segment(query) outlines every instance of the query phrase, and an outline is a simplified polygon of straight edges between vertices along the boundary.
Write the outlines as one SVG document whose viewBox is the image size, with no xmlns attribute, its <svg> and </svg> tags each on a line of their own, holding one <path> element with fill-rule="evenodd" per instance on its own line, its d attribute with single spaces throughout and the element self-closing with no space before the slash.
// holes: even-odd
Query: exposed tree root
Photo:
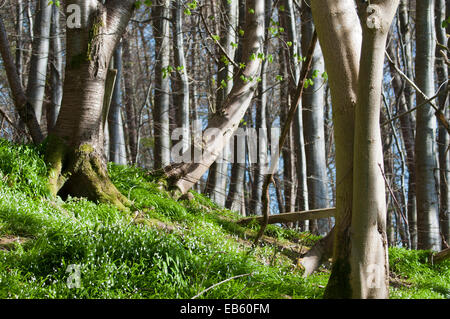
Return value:
<svg viewBox="0 0 450 319">
<path fill-rule="evenodd" d="M 306 277 L 310 275 L 316 271 L 325 261 L 332 257 L 333 250 L 334 232 L 334 227 L 326 236 L 321 239 L 304 255 L 302 257 L 299 262 L 303 267 L 305 271 L 303 276 Z"/>
<path fill-rule="evenodd" d="M 47 146 L 47 161 L 49 164 L 49 189 L 53 195 L 59 195 L 64 198 L 68 196 L 83 197 L 93 201 L 113 204 L 122 210 L 126 210 L 130 204 L 129 200 L 118 191 L 111 181 L 108 175 L 106 166 L 101 157 L 90 144 L 84 144 L 75 149 L 69 148 L 63 141 L 56 137 L 50 137 Z"/>
</svg>

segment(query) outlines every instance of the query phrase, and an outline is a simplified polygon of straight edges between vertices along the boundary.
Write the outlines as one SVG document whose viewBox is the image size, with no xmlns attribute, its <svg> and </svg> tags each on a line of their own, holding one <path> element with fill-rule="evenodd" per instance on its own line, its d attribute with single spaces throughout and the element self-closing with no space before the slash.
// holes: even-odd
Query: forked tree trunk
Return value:
<svg viewBox="0 0 450 319">
<path fill-rule="evenodd" d="M 124 210 L 129 201 L 117 190 L 108 177 L 103 150 L 102 110 L 105 87 L 105 81 L 111 56 L 127 25 L 134 8 L 134 0 L 110 0 L 104 5 L 95 0 L 86 1 L 78 0 L 66 1 L 64 5 L 77 4 L 81 10 L 81 28 L 67 28 L 66 75 L 64 85 L 64 94 L 60 113 L 54 130 L 48 141 L 47 150 L 47 160 L 49 164 L 49 186 L 53 194 L 68 195 L 106 202 L 111 202 Z"/>
<path fill-rule="evenodd" d="M 241 120 L 250 104 L 257 86 L 261 65 L 261 61 L 257 56 L 261 52 L 264 39 L 264 0 L 249 0 L 247 3 L 245 37 L 243 52 L 243 59 L 245 63 L 245 68 L 240 71 L 230 93 L 225 100 L 221 112 L 215 114 L 210 120 L 207 129 L 205 130 L 201 140 L 194 141 L 194 146 L 198 151 L 203 152 L 202 160 L 197 162 L 174 165 L 166 170 L 166 173 L 172 186 L 180 192 L 185 193 L 198 181 L 216 159 L 238 127 Z"/>
<path fill-rule="evenodd" d="M 363 34 L 361 56 L 365 57 L 361 61 L 359 69 L 358 95 L 355 116 L 355 126 L 353 184 L 353 205 L 351 243 L 351 285 L 353 298 L 389 298 L 389 279 L 388 246 L 386 232 L 386 213 L 385 184 L 383 176 L 383 154 L 380 125 L 380 114 L 384 59 L 386 41 L 390 27 L 400 0 L 374 0 L 369 5 L 359 0 L 358 7 Z"/>
<path fill-rule="evenodd" d="M 350 283 L 350 226 L 352 213 L 353 183 L 353 172 L 354 110 L 356 102 L 356 93 L 358 78 L 361 44 L 361 30 L 353 0 L 324 0 L 311 2 L 311 8 L 320 43 L 324 57 L 326 69 L 328 73 L 333 107 L 334 134 L 336 143 L 336 218 L 333 259 L 332 272 L 324 296 L 328 298 L 349 298 L 353 295 Z"/>
</svg>

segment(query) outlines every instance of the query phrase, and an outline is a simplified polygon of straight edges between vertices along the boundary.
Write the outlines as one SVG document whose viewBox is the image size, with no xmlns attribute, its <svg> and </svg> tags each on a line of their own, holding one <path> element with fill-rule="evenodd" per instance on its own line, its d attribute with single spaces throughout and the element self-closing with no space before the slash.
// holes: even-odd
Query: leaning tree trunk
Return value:
<svg viewBox="0 0 450 319">
<path fill-rule="evenodd" d="M 259 53 L 261 53 L 264 39 L 264 0 L 249 0 L 247 3 L 245 37 L 243 52 L 243 59 L 245 63 L 245 68 L 239 71 L 232 90 L 225 100 L 221 112 L 215 114 L 210 120 L 208 126 L 200 140 L 194 141 L 194 146 L 199 152 L 204 151 L 201 163 L 186 163 L 169 167 L 166 172 L 172 186 L 182 193 L 186 193 L 193 185 L 199 181 L 202 176 L 216 159 L 225 146 L 233 135 L 250 104 L 257 86 L 261 65 L 261 60 L 257 58 Z"/>
<path fill-rule="evenodd" d="M 34 40 L 32 46 L 32 54 L 30 64 L 30 70 L 26 94 L 29 101 L 33 107 L 36 115 L 37 120 L 40 124 L 42 113 L 42 108 L 44 100 L 46 81 L 48 57 L 49 56 L 50 34 L 50 30 L 52 10 L 52 5 L 46 0 L 39 0 L 38 3 L 36 18 L 34 26 Z"/>
<path fill-rule="evenodd" d="M 436 143 L 436 121 L 434 112 L 430 105 L 426 104 L 417 110 L 416 121 L 416 138 L 415 142 L 416 162 L 416 183 L 417 217 L 418 245 L 418 249 L 431 249 L 437 251 L 441 250 L 441 239 L 439 231 L 439 216 L 437 186 L 436 181 L 437 176 Z M 434 86 L 434 62 L 435 58 L 434 21 L 434 0 L 422 0 L 416 2 L 416 82 L 418 87 L 428 96 L 433 96 L 435 91 Z M 419 93 L 417 96 L 417 105 L 423 104 L 425 100 Z"/>
<path fill-rule="evenodd" d="M 67 28 L 66 61 L 66 67 L 63 100 L 59 116 L 54 130 L 49 139 L 47 146 L 47 160 L 49 164 L 49 184 L 51 192 L 63 196 L 68 195 L 106 202 L 111 202 L 124 210 L 129 201 L 117 190 L 108 177 L 105 159 L 103 155 L 103 142 L 102 111 L 106 77 L 110 61 L 115 48 L 125 30 L 134 8 L 134 0 L 122 1 L 109 1 L 104 5 L 95 0 L 85 1 L 79 0 L 65 1 L 65 5 L 76 4 L 81 8 L 81 28 Z"/>
<path fill-rule="evenodd" d="M 353 204 L 351 244 L 351 282 L 353 298 L 389 298 L 389 279 L 388 246 L 386 232 L 386 213 L 385 184 L 383 176 L 383 154 L 380 125 L 380 116 L 385 46 L 390 27 L 400 0 L 379 0 L 373 1 L 368 5 L 359 0 L 358 7 L 363 33 L 361 56 L 365 57 L 361 61 L 359 71 L 358 96 L 355 117 Z"/>
<path fill-rule="evenodd" d="M 324 57 L 326 69 L 328 73 L 333 109 L 334 134 L 336 143 L 336 218 L 332 272 L 324 294 L 325 298 L 349 298 L 353 295 L 350 283 L 350 227 L 352 215 L 353 181 L 353 170 L 354 110 L 356 102 L 356 91 L 358 80 L 361 44 L 361 30 L 353 0 L 325 0 L 311 2 L 312 13 Z"/>
</svg>

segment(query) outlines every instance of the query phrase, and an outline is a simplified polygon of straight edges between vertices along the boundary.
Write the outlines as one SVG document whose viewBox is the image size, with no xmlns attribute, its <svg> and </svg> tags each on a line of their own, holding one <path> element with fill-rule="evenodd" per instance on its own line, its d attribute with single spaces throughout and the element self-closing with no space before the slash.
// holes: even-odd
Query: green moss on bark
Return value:
<svg viewBox="0 0 450 319">
<path fill-rule="evenodd" d="M 113 204 L 122 210 L 126 210 L 130 203 L 128 199 L 119 192 L 108 176 L 107 169 L 100 156 L 95 151 L 94 147 L 89 144 L 83 144 L 74 150 L 70 150 L 63 141 L 55 137 L 51 137 L 47 146 L 47 161 L 49 164 L 49 187 L 53 195 L 59 195 L 63 197 L 71 196 L 76 197 L 84 197 L 90 200 L 100 202 Z"/>
<path fill-rule="evenodd" d="M 328 284 L 324 293 L 324 299 L 350 299 L 352 296 L 352 292 L 350 278 L 351 268 L 349 260 L 343 259 L 338 259 L 333 262 L 332 270 L 331 275 L 329 279 Z"/>
</svg>

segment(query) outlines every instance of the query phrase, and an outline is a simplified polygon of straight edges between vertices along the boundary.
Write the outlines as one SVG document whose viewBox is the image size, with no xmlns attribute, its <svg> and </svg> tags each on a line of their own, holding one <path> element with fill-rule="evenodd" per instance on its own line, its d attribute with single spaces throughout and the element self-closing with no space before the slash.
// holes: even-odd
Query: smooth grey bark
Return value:
<svg viewBox="0 0 450 319">
<path fill-rule="evenodd" d="M 267 77 L 266 70 L 267 64 L 266 60 L 262 62 L 261 71 L 261 80 L 258 87 L 258 98 L 256 102 L 255 123 L 255 128 L 257 131 L 258 136 L 257 155 L 256 163 L 252 165 L 251 170 L 253 178 L 249 206 L 249 214 L 258 215 L 262 215 L 262 189 L 264 181 L 264 173 L 267 165 L 268 149 L 269 144 L 266 142 L 268 137 L 267 114 Z M 272 11 L 272 1 L 266 0 L 265 3 L 265 22 L 266 26 L 270 24 L 270 14 Z M 266 28 L 265 38 L 268 39 L 268 29 Z M 264 49 L 264 55 L 267 56 L 267 46 Z M 277 183 L 275 183 L 275 186 L 278 191 Z"/>
<path fill-rule="evenodd" d="M 153 29 L 155 40 L 155 55 L 156 59 L 155 72 L 155 87 L 153 112 L 155 145 L 154 150 L 154 168 L 157 169 L 163 168 L 170 164 L 170 131 L 169 127 L 170 121 L 169 115 L 170 107 L 170 81 L 168 69 L 170 62 L 170 42 L 169 33 L 170 25 L 169 21 L 170 15 L 170 0 L 157 0 L 153 5 L 152 11 L 153 23 Z"/>
<path fill-rule="evenodd" d="M 183 153 L 187 150 L 190 144 L 190 96 L 189 82 L 187 74 L 187 65 L 184 51 L 183 14 L 183 2 L 180 0 L 172 1 L 174 6 L 173 11 L 174 29 L 173 27 L 174 37 L 173 39 L 174 43 L 174 58 L 175 66 L 177 70 L 176 74 L 176 78 L 174 81 L 174 103 L 176 107 L 176 111 L 177 127 L 182 130 Z"/>
<path fill-rule="evenodd" d="M 329 206 L 328 193 L 328 180 L 326 163 L 325 144 L 324 121 L 324 84 L 321 78 L 324 71 L 324 64 L 320 45 L 318 45 L 315 51 L 309 76 L 314 81 L 314 85 L 310 85 L 305 90 L 302 101 L 303 117 L 303 131 L 305 147 L 307 178 L 308 199 L 309 209 L 315 209 L 326 208 Z M 302 56 L 306 55 L 312 36 L 314 28 L 310 8 L 306 6 L 303 11 L 303 18 L 305 21 L 302 25 Z M 320 235 L 325 235 L 329 230 L 329 223 L 327 219 L 319 219 L 317 222 L 317 230 Z M 315 74 L 316 78 L 312 78 Z"/>
<path fill-rule="evenodd" d="M 122 42 L 120 42 L 115 49 L 112 63 L 113 69 L 117 70 L 117 74 L 112 96 L 110 108 L 108 116 L 109 144 L 109 161 L 121 165 L 127 165 L 127 160 L 125 144 L 124 128 L 121 111 L 122 101 L 122 94 L 121 90 L 122 82 Z"/>
<path fill-rule="evenodd" d="M 441 250 L 441 239 L 439 229 L 439 210 L 438 206 L 439 202 L 437 191 L 438 184 L 436 184 L 438 163 L 436 157 L 437 152 L 436 143 L 436 131 L 437 125 L 433 110 L 430 105 L 426 105 L 417 109 L 416 122 L 415 156 L 416 162 L 416 188 L 418 244 L 418 249 L 429 249 L 437 251 Z M 435 49 L 434 4 L 434 0 L 422 0 L 416 2 L 416 64 L 415 68 L 416 74 L 416 85 L 428 96 L 432 96 L 435 94 L 434 83 Z M 417 97 L 417 105 L 422 104 L 426 100 L 419 94 Z"/>
<path fill-rule="evenodd" d="M 136 163 L 138 148 L 138 132 L 139 120 L 136 114 L 136 110 L 134 102 L 135 94 L 134 84 L 133 79 L 133 64 L 131 53 L 129 40 L 127 36 L 124 36 L 123 40 L 123 66 L 124 96 L 124 100 L 126 116 L 127 139 L 129 147 L 129 158 L 132 165 Z"/>
<path fill-rule="evenodd" d="M 24 22 L 24 6 L 22 0 L 17 0 L 16 9 L 16 57 L 15 55 L 16 66 L 20 83 L 23 83 L 23 65 L 24 61 L 23 50 L 23 44 Z"/>
<path fill-rule="evenodd" d="M 440 216 L 440 224 L 443 241 L 450 244 L 450 190 L 449 186 L 450 180 L 450 154 L 448 151 L 450 139 L 448 133 L 443 125 L 439 122 L 438 133 L 439 170 L 440 184 Z M 446 18 L 446 9 L 448 10 L 449 3 L 446 6 L 446 1 L 442 0 L 436 0 L 436 6 L 435 10 L 436 14 L 435 22 L 436 30 L 436 38 L 438 42 L 443 45 L 447 45 L 446 29 L 442 27 L 442 23 Z M 439 51 L 442 49 L 438 49 L 436 62 L 438 83 L 439 87 L 443 85 L 442 91 L 448 87 L 448 70 L 449 66 L 446 65 Z M 439 95 L 439 107 L 444 113 L 447 119 L 449 117 L 450 113 L 448 106 L 446 108 L 446 104 L 448 100 L 448 94 Z"/>
<path fill-rule="evenodd" d="M 353 0 L 324 0 L 311 2 L 311 8 L 328 75 L 333 107 L 333 116 L 336 162 L 336 218 L 333 254 L 332 272 L 324 294 L 324 298 L 351 298 L 352 292 L 350 281 L 350 251 L 351 247 L 350 240 L 353 197 L 353 166 L 354 130 L 354 110 L 356 102 L 356 93 L 359 69 L 362 31 L 358 21 L 359 19 L 355 9 L 355 4 Z"/>
<path fill-rule="evenodd" d="M 408 219 L 411 247 L 413 249 L 417 249 L 417 223 L 416 194 L 415 171 L 415 158 L 414 153 L 415 141 L 415 119 L 412 113 L 400 118 L 401 124 L 402 132 L 407 153 L 407 160 L 409 172 L 408 189 Z M 408 6 L 410 1 L 406 0 L 401 0 L 399 7 L 399 17 L 400 31 L 399 36 L 402 61 L 406 68 L 405 72 L 410 79 L 414 78 L 413 70 L 412 39 L 412 24 Z M 403 90 L 406 106 L 405 111 L 413 108 L 415 96 L 413 88 L 409 85 L 406 85 Z M 397 59 L 397 55 L 391 56 L 392 58 Z M 391 73 L 394 72 L 391 64 Z M 404 102 L 399 105 L 402 106 Z"/>
<path fill-rule="evenodd" d="M 37 11 L 34 26 L 34 38 L 32 46 L 32 51 L 28 81 L 26 94 L 29 101 L 33 107 L 39 124 L 41 122 L 42 110 L 44 100 L 47 72 L 47 68 L 50 44 L 50 30 L 52 10 L 53 5 L 49 5 L 48 0 L 38 0 L 36 8 Z"/>
<path fill-rule="evenodd" d="M 62 53 L 61 32 L 59 19 L 60 17 L 59 8 L 53 4 L 52 8 L 51 29 L 50 33 L 51 37 L 51 41 L 50 45 L 51 51 L 51 61 L 50 65 L 51 75 L 51 100 L 48 105 L 46 114 L 47 118 L 47 131 L 50 132 L 55 125 L 59 112 L 61 104 L 63 91 L 63 62 Z"/>
<path fill-rule="evenodd" d="M 358 0 L 358 7 L 362 30 L 361 61 L 360 63 L 357 102 L 355 114 L 353 189 L 353 211 L 351 225 L 351 276 L 352 298 L 389 298 L 389 278 L 388 245 L 386 231 L 386 218 L 387 210 L 386 206 L 382 140 L 381 139 L 380 118 L 383 72 L 386 42 L 390 27 L 400 0 L 375 0 L 368 3 Z"/>
</svg>

